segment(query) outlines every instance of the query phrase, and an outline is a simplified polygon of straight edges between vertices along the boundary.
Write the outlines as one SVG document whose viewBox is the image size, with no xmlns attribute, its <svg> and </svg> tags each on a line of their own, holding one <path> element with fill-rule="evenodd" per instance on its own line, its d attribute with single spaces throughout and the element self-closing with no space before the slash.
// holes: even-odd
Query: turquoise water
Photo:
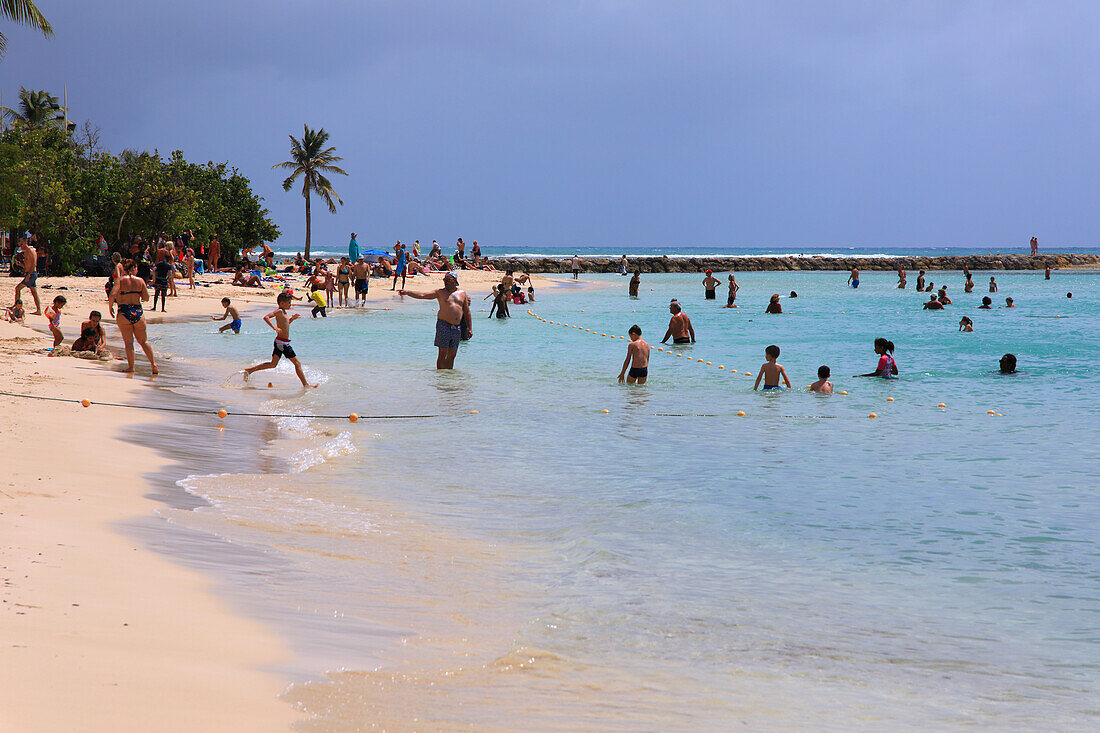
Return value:
<svg viewBox="0 0 1100 733">
<path fill-rule="evenodd" d="M 191 490 L 215 503 L 193 525 L 262 548 L 280 561 L 267 591 L 292 619 L 306 606 L 332 624 L 288 622 L 308 649 L 311 633 L 328 641 L 311 659 L 340 674 L 292 689 L 288 697 L 318 716 L 305 730 L 352 730 L 366 719 L 401 727 L 496 729 L 722 730 L 741 723 L 757 729 L 941 729 L 980 725 L 1008 729 L 1095 729 L 1100 723 L 1100 502 L 1097 498 L 1099 313 L 1095 273 L 997 273 L 996 306 L 1012 295 L 1016 310 L 977 310 L 983 291 L 963 295 L 961 274 L 936 272 L 956 302 L 945 312 L 922 312 L 923 294 L 896 290 L 893 274 L 868 272 L 857 292 L 837 273 L 744 273 L 735 311 L 704 301 L 698 275 L 645 275 L 638 301 L 626 297 L 626 278 L 599 275 L 540 292 L 532 308 L 544 318 L 621 336 L 636 322 L 654 347 L 647 386 L 616 384 L 626 342 L 538 321 L 516 305 L 510 321 L 476 320 L 474 340 L 460 350 L 454 373 L 434 372 L 433 303 L 414 303 L 294 323 L 294 348 L 323 386 L 303 396 L 286 370 L 256 374 L 257 388 L 243 390 L 231 371 L 268 357 L 272 333 L 253 317 L 239 337 L 214 336 L 210 324 L 178 325 L 157 344 L 225 372 L 225 404 L 307 414 L 432 414 L 438 418 L 402 421 L 275 421 L 266 451 L 279 458 L 268 475 L 193 480 Z M 813 382 L 819 364 L 831 365 L 837 395 L 753 393 L 752 385 L 766 345 L 775 343 L 796 388 Z M 699 342 L 669 355 L 656 351 L 673 296 L 679 298 L 694 323 Z M 875 368 L 874 337 L 894 340 L 901 380 L 851 379 Z M 1007 351 L 1019 356 L 1019 375 L 997 375 L 997 359 Z M 784 316 L 762 313 L 772 292 L 783 293 Z M 365 649 L 352 623 L 383 628 Z M 975 321 L 975 333 L 956 331 L 963 313 Z"/>
</svg>

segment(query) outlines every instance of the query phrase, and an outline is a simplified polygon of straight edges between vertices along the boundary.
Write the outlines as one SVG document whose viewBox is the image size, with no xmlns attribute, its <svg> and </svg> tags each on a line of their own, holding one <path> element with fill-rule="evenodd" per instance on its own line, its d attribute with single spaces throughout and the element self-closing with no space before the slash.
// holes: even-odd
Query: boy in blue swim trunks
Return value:
<svg viewBox="0 0 1100 733">
<path fill-rule="evenodd" d="M 777 363 L 777 359 L 780 354 L 780 348 L 776 345 L 770 345 L 765 349 L 766 361 L 760 368 L 754 386 L 754 391 L 758 389 L 762 378 L 764 382 L 764 390 L 780 390 L 780 377 L 789 390 L 792 386 L 783 366 Z"/>
<path fill-rule="evenodd" d="M 237 309 L 231 305 L 231 300 L 227 297 L 221 300 L 221 303 L 225 309 L 224 313 L 221 317 L 211 316 L 212 320 L 224 320 L 231 318 L 231 322 L 219 328 L 218 332 L 223 333 L 231 328 L 234 334 L 239 334 L 241 328 L 242 322 Z"/>
</svg>

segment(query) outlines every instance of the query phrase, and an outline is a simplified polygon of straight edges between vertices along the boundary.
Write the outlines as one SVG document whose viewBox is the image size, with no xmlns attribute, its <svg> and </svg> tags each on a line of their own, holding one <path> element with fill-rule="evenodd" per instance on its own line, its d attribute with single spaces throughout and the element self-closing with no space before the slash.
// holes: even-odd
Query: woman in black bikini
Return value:
<svg viewBox="0 0 1100 733">
<path fill-rule="evenodd" d="M 337 280 L 339 300 L 339 304 L 344 307 L 348 307 L 349 289 L 351 282 L 351 266 L 347 257 L 342 257 L 337 268 Z"/>
<path fill-rule="evenodd" d="M 152 349 L 147 340 L 145 320 L 141 303 L 150 299 L 145 281 L 136 275 L 138 266 L 131 258 L 122 262 L 124 275 L 116 280 L 109 299 L 109 305 L 112 315 L 115 315 L 115 304 L 118 303 L 116 322 L 123 338 L 128 366 L 127 372 L 134 372 L 135 353 L 133 344 L 135 337 L 149 361 L 154 375 L 159 373 Z"/>
</svg>

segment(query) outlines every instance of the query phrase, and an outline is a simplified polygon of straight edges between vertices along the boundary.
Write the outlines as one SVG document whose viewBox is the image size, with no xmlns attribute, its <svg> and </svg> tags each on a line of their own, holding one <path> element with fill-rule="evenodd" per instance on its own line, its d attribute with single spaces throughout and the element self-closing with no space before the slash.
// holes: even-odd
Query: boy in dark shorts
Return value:
<svg viewBox="0 0 1100 733">
<path fill-rule="evenodd" d="M 165 313 L 166 302 L 169 286 L 169 281 L 171 266 L 170 260 L 166 258 L 158 261 L 155 266 L 154 298 L 153 299 L 152 310 L 156 310 L 157 297 L 161 299 L 161 310 Z"/>
<path fill-rule="evenodd" d="M 641 338 L 641 328 L 635 324 L 630 327 L 628 333 L 630 340 L 627 350 L 627 355 L 623 363 L 622 369 L 618 377 L 620 383 L 625 382 L 629 384 L 645 384 L 648 376 L 648 365 L 651 347 L 648 343 Z M 626 372 L 629 365 L 629 373 Z"/>
<path fill-rule="evenodd" d="M 277 309 L 264 316 L 263 321 L 276 332 L 271 360 L 248 368 L 243 371 L 245 382 L 252 373 L 257 371 L 275 368 L 282 357 L 288 358 L 295 368 L 296 373 L 304 387 L 318 387 L 308 383 L 301 364 L 297 357 L 290 340 L 290 324 L 301 314 L 287 315 L 293 301 L 289 293 L 283 292 L 277 296 Z"/>
</svg>

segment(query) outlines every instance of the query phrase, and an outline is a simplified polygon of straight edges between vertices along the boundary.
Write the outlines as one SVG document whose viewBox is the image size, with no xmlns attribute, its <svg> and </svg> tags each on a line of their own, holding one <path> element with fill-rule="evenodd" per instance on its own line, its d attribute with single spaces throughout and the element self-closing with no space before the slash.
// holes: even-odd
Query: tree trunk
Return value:
<svg viewBox="0 0 1100 733">
<path fill-rule="evenodd" d="M 304 251 L 304 259 L 309 260 L 310 256 L 311 234 L 311 204 L 309 191 L 307 189 L 305 205 L 306 225 Z"/>
</svg>

